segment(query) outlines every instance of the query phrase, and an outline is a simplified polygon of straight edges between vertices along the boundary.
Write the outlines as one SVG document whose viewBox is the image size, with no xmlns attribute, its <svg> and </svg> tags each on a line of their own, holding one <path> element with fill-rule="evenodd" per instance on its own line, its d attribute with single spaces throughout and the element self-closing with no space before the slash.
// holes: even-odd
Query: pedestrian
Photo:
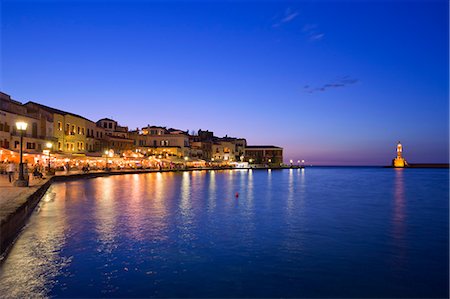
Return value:
<svg viewBox="0 0 450 299">
<path fill-rule="evenodd" d="M 15 164 L 13 162 L 9 162 L 8 166 L 7 164 L 7 168 L 8 178 L 10 183 L 12 182 L 14 178 L 15 168 Z"/>
<path fill-rule="evenodd" d="M 29 181 L 29 175 L 28 164 L 26 161 L 23 165 L 23 169 L 24 177 L 26 181 Z"/>
</svg>

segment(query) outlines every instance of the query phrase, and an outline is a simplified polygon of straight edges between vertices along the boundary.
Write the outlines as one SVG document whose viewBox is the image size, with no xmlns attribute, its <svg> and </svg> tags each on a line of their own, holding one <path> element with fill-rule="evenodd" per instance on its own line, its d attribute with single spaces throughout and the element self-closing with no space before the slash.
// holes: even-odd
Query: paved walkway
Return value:
<svg viewBox="0 0 450 299">
<path fill-rule="evenodd" d="M 48 178 L 44 179 L 33 179 L 31 178 L 29 182 L 30 186 L 28 187 L 16 187 L 11 183 L 9 183 L 7 175 L 1 174 L 0 177 L 0 223 L 9 215 L 17 209 L 26 202 L 27 198 L 31 195 L 43 184 L 48 181 Z"/>
</svg>

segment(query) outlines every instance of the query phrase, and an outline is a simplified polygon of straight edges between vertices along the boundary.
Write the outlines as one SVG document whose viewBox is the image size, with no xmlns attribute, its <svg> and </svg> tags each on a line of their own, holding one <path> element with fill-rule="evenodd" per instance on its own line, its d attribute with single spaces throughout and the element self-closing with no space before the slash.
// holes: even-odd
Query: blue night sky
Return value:
<svg viewBox="0 0 450 299">
<path fill-rule="evenodd" d="M 431 162 L 448 162 L 449 137 L 448 14 L 448 1 L 292 1 L 288 2 L 252 1 L 195 2 L 175 1 L 5 1 L 1 2 L 1 90 L 22 102 L 31 100 L 82 115 L 95 121 L 103 117 L 113 118 L 132 129 L 150 124 L 193 130 L 210 129 L 218 136 L 246 137 L 249 144 L 272 144 L 285 148 L 285 161 L 303 159 L 312 164 L 332 164 L 387 165 L 394 156 L 396 141 L 402 141 L 406 158 L 410 163 Z"/>
</svg>

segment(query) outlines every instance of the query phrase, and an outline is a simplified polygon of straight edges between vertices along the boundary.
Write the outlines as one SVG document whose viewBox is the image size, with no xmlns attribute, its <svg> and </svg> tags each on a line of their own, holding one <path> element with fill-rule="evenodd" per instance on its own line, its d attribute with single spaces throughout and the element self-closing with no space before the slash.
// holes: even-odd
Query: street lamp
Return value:
<svg viewBox="0 0 450 299">
<path fill-rule="evenodd" d="M 47 142 L 46 145 L 47 150 L 48 148 L 48 172 L 50 175 L 51 171 L 50 156 L 51 149 L 53 145 L 51 142 Z"/>
<path fill-rule="evenodd" d="M 304 167 L 304 164 L 305 160 L 301 160 L 302 164 L 302 167 Z"/>
<path fill-rule="evenodd" d="M 290 163 L 290 167 L 292 167 L 293 161 L 291 158 Z"/>
<path fill-rule="evenodd" d="M 108 156 L 110 153 L 109 149 L 108 151 L 107 149 L 105 152 L 105 171 L 108 171 Z"/>
<path fill-rule="evenodd" d="M 19 177 L 17 181 L 15 182 L 15 186 L 22 187 L 27 187 L 28 185 L 28 180 L 25 179 L 24 174 L 23 152 L 23 136 L 25 131 L 26 133 L 27 125 L 29 125 L 25 122 L 18 121 L 20 122 L 16 122 L 16 128 L 20 133 L 20 156 L 19 173 Z"/>
</svg>

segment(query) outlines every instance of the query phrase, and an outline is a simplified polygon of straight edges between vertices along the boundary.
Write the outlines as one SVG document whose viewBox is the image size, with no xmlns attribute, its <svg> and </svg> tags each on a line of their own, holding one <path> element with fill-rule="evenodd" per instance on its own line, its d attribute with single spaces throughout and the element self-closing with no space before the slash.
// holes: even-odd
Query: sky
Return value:
<svg viewBox="0 0 450 299">
<path fill-rule="evenodd" d="M 443 0 L 413 1 L 205 1 L 40 1 L 2 0 L 1 5 L 0 90 L 22 102 L 33 101 L 81 115 L 95 121 L 104 117 L 112 118 L 132 129 L 150 124 L 189 130 L 208 129 L 218 136 L 244 137 L 250 145 L 273 145 L 284 147 L 284 161 L 304 159 L 308 165 L 388 165 L 394 159 L 397 141 L 403 142 L 405 158 L 411 163 L 449 163 L 449 3 Z"/>
</svg>

